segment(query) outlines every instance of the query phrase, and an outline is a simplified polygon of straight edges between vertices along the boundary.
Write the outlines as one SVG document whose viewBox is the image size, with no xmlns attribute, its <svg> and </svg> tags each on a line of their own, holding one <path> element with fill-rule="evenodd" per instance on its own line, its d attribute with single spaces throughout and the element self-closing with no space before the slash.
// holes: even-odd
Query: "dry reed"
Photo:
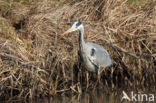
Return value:
<svg viewBox="0 0 156 103">
<path fill-rule="evenodd" d="M 156 82 L 156 67 L 155 69 L 156 61 L 156 48 L 155 44 L 156 40 L 156 2 L 151 0 L 143 5 L 136 5 L 123 0 L 95 0 L 91 1 L 89 0 L 79 1 L 57 2 L 46 0 L 41 0 L 36 2 L 32 2 L 28 5 L 19 4 L 22 6 L 16 6 L 9 10 L 3 10 L 0 8 L 1 13 L 0 22 L 0 96 L 3 101 L 11 97 L 28 98 L 45 96 L 50 95 L 54 95 L 61 92 L 72 91 L 80 94 L 85 86 L 85 69 L 80 64 L 77 53 L 78 49 L 78 42 L 76 38 L 78 38 L 78 33 L 71 33 L 73 34 L 66 37 L 60 37 L 61 33 L 70 27 L 73 22 L 78 20 L 82 21 L 85 27 L 85 40 L 99 44 L 106 48 L 110 54 L 116 65 L 111 69 L 106 69 L 101 78 L 104 85 L 100 85 L 108 88 L 108 85 L 114 88 L 125 86 L 125 85 L 136 89 L 141 88 L 148 87 L 152 88 L 154 83 Z M 90 73 L 90 88 L 95 87 L 95 73 Z"/>
</svg>

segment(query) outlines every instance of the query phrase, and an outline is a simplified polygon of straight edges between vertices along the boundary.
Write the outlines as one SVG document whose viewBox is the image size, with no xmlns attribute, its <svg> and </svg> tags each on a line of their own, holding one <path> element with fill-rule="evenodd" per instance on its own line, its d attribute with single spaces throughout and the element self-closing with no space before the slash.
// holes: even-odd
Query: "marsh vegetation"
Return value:
<svg viewBox="0 0 156 103">
<path fill-rule="evenodd" d="M 88 90 L 91 90 L 107 88 L 109 90 L 127 89 L 131 88 L 138 90 L 147 88 L 150 90 L 155 91 L 156 77 L 156 7 L 156 0 L 80 0 L 26 0 L 0 0 L 0 100 L 7 100 L 10 98 L 26 98 L 30 99 L 39 98 L 51 95 L 52 96 L 59 94 L 73 93 L 80 94 L 86 89 L 85 75 L 85 69 L 79 60 L 77 55 L 78 47 L 78 33 L 74 33 L 66 37 L 62 37 L 59 35 L 69 28 L 73 22 L 79 20 L 83 22 L 85 29 L 85 40 L 93 42 L 103 46 L 103 47 L 107 49 L 115 63 L 114 68 L 106 68 L 104 72 L 101 75 L 101 84 L 97 86 L 96 79 L 96 73 L 89 73 L 89 86 Z"/>
</svg>

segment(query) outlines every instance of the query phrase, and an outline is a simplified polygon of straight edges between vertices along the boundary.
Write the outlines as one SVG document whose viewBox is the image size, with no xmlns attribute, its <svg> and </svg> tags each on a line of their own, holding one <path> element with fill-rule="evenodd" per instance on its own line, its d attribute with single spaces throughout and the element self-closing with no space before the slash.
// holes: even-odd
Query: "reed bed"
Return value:
<svg viewBox="0 0 156 103">
<path fill-rule="evenodd" d="M 11 97 L 20 98 L 28 98 L 32 99 L 36 97 L 40 97 L 73 91 L 76 93 L 82 93 L 86 86 L 85 83 L 85 69 L 79 60 L 77 52 L 78 50 L 78 33 L 73 33 L 65 37 L 59 35 L 70 27 L 72 23 L 79 20 L 84 24 L 85 30 L 85 40 L 93 42 L 101 45 L 107 49 L 115 63 L 115 66 L 111 68 L 106 68 L 104 72 L 102 72 L 101 77 L 102 84 L 100 84 L 100 88 L 106 88 L 117 89 L 121 87 L 126 88 L 143 89 L 147 87 L 151 89 L 155 88 L 156 78 L 156 38 L 156 2 L 153 0 L 148 0 L 140 5 L 138 3 L 122 0 L 81 0 L 74 1 L 70 0 L 66 1 L 67 0 L 61 1 L 39 0 L 35 2 L 10 2 L 0 1 L 0 42 L 0 100 L 6 100 Z M 90 73 L 89 82 L 89 89 L 91 90 L 97 87 L 96 82 L 96 73 Z"/>
</svg>

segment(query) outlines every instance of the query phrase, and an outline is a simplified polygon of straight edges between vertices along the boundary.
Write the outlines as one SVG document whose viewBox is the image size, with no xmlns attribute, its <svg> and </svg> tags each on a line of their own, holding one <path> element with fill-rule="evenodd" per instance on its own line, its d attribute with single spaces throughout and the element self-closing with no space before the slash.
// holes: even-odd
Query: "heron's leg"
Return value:
<svg viewBox="0 0 156 103">
<path fill-rule="evenodd" d="M 98 77 L 98 85 L 100 82 L 100 70 L 98 70 L 97 79 Z"/>
<path fill-rule="evenodd" d="M 88 89 L 89 84 L 88 83 L 88 77 L 89 75 L 87 70 L 86 73 L 86 84 Z"/>
<path fill-rule="evenodd" d="M 100 77 L 101 79 L 100 73 L 101 73 L 99 69 L 98 71 L 98 82 L 100 85 Z"/>
</svg>

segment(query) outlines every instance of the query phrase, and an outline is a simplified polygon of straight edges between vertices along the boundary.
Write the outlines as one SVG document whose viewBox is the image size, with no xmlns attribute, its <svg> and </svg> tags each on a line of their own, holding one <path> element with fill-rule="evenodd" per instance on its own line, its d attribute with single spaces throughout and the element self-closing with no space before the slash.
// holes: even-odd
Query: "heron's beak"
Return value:
<svg viewBox="0 0 156 103">
<path fill-rule="evenodd" d="M 73 31 L 73 28 L 71 28 L 69 29 L 60 35 L 63 36 L 65 35 L 68 34 Z"/>
</svg>

